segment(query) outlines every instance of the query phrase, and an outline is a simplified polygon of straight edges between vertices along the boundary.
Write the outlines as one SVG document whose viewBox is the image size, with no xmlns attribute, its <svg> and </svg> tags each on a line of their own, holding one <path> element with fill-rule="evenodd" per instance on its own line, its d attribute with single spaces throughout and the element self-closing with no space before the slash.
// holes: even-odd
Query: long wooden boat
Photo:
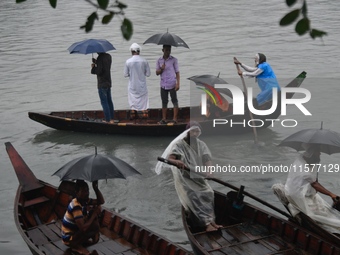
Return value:
<svg viewBox="0 0 340 255">
<path fill-rule="evenodd" d="M 250 119 L 247 107 L 244 115 L 233 115 L 233 104 L 230 103 L 228 111 L 222 112 L 218 119 L 222 119 L 228 125 L 217 125 L 214 127 L 213 119 L 202 115 L 200 106 L 186 107 L 179 108 L 178 119 L 177 123 L 169 123 L 165 125 L 158 124 L 162 117 L 162 109 L 158 108 L 149 109 L 147 117 L 143 116 L 132 118 L 132 113 L 130 109 L 120 110 L 115 110 L 115 115 L 116 123 L 107 123 L 103 122 L 104 116 L 103 111 L 99 110 L 71 111 L 47 112 L 29 112 L 28 114 L 31 119 L 52 128 L 60 130 L 65 130 L 79 132 L 84 132 L 108 134 L 131 135 L 168 136 L 174 136 L 179 134 L 184 131 L 187 123 L 191 120 L 199 122 L 204 130 L 206 135 L 227 135 L 244 134 L 253 130 L 252 126 L 247 124 L 243 125 L 238 124 L 230 125 L 230 123 L 247 123 Z M 253 124 L 257 126 L 257 129 L 264 129 L 273 124 L 271 120 L 276 119 L 281 115 L 281 109 L 279 105 L 272 114 L 264 116 L 257 115 L 253 115 L 253 119 L 257 119 L 257 123 Z M 307 75 L 303 72 L 290 82 L 286 87 L 299 87 Z M 270 109 L 272 102 L 270 101 L 262 105 L 262 110 Z M 173 116 L 171 107 L 168 111 L 167 116 Z M 290 98 L 295 94 L 290 92 L 286 97 Z"/>
<path fill-rule="evenodd" d="M 225 255 L 236 255 L 293 254 L 298 254 L 333 255 L 340 254 L 340 243 L 332 243 L 294 223 L 290 221 L 285 220 L 262 209 L 245 202 L 240 202 L 236 199 L 238 194 L 232 191 L 225 195 L 215 191 L 215 204 L 216 222 L 224 227 L 219 230 L 214 232 L 206 232 L 196 227 L 195 221 L 191 218 L 182 210 L 182 216 L 184 227 L 195 254 L 198 255 L 204 254 Z"/>
<path fill-rule="evenodd" d="M 283 198 L 284 191 L 282 191 L 278 192 L 280 195 L 277 194 L 277 190 L 273 192 L 279 199 L 279 200 L 284 206 L 290 215 L 291 215 L 290 220 L 310 231 L 322 237 L 323 239 L 328 241 L 328 242 L 340 244 L 340 235 L 332 233 L 328 231 L 321 226 L 314 220 L 310 217 L 302 212 L 297 213 L 295 216 L 292 216 L 290 212 L 288 208 L 288 200 Z M 285 187 L 281 187 L 281 189 L 283 188 Z"/>
<path fill-rule="evenodd" d="M 63 181 L 58 188 L 47 183 L 37 179 L 33 173 L 12 145 L 11 143 L 6 143 L 6 148 L 20 184 L 17 191 L 14 206 L 14 217 L 16 226 L 22 237 L 33 254 L 42 255 L 44 254 L 69 255 L 73 254 L 70 249 L 62 243 L 60 230 L 62 218 L 74 192 L 74 182 L 67 181 Z M 100 241 L 96 244 L 86 248 L 90 251 L 96 250 L 98 254 L 110 254 L 131 255 L 135 254 L 156 255 L 180 255 L 191 254 L 183 248 L 176 244 L 117 213 L 104 208 L 100 220 Z"/>
<path fill-rule="evenodd" d="M 329 232 L 323 228 L 315 221 L 304 213 L 300 212 L 301 213 L 298 213 L 296 222 L 305 228 L 317 234 L 327 241 L 340 244 L 340 236 Z"/>
</svg>

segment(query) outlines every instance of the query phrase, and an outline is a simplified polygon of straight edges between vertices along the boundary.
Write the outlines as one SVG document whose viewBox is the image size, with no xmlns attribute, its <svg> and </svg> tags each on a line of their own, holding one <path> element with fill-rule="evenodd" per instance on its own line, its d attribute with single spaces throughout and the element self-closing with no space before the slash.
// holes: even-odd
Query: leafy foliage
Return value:
<svg viewBox="0 0 340 255">
<path fill-rule="evenodd" d="M 285 26 L 293 24 L 296 20 L 295 30 L 296 33 L 301 36 L 309 32 L 310 37 L 313 39 L 317 38 L 317 37 L 321 38 L 328 34 L 325 32 L 320 30 L 314 29 L 310 27 L 310 21 L 308 17 L 307 4 L 306 0 L 302 0 L 303 2 L 301 8 L 295 9 L 286 14 L 279 22 L 280 26 Z M 286 3 L 288 7 L 290 7 L 294 5 L 297 1 L 298 0 L 286 0 Z M 300 20 L 296 21 L 300 16 Z"/>
<path fill-rule="evenodd" d="M 85 29 L 86 32 L 90 32 L 92 30 L 95 20 L 98 20 L 98 17 L 97 12 L 94 12 L 90 15 L 89 15 L 85 24 L 86 25 L 84 25 L 79 28 L 84 29 Z"/>
<path fill-rule="evenodd" d="M 315 29 L 311 29 L 309 33 L 312 38 L 315 39 L 317 37 L 321 37 L 325 35 L 327 35 L 327 34 L 326 32 Z"/>
<path fill-rule="evenodd" d="M 296 0 L 286 0 L 287 7 L 288 5 L 289 7 L 293 5 L 298 1 Z"/>
<path fill-rule="evenodd" d="M 132 36 L 133 32 L 133 24 L 130 20 L 125 17 L 124 9 L 126 9 L 127 5 L 123 3 L 118 0 L 112 0 L 113 3 L 110 5 L 111 0 L 83 0 L 93 6 L 96 10 L 89 15 L 84 25 L 80 26 L 80 28 L 85 30 L 86 33 L 91 32 L 96 21 L 98 21 L 100 17 L 99 18 L 98 12 L 99 10 L 105 13 L 101 19 L 101 24 L 109 24 L 115 16 L 120 17 L 121 23 L 121 29 L 122 35 L 125 40 L 130 40 Z M 48 0 L 52 8 L 56 8 L 58 0 Z M 27 0 L 16 0 L 16 3 L 21 3 Z"/>
<path fill-rule="evenodd" d="M 49 0 L 50 4 L 53 8 L 56 8 L 57 4 L 57 0 Z"/>
<path fill-rule="evenodd" d="M 130 40 L 133 33 L 133 27 L 132 22 L 128 19 L 125 18 L 122 23 L 121 27 L 121 31 L 124 38 L 124 39 L 129 40 Z"/>
<path fill-rule="evenodd" d="M 282 18 L 280 22 L 280 26 L 284 26 L 292 24 L 299 16 L 300 14 L 300 9 L 296 9 L 292 11 L 287 14 Z"/>
<path fill-rule="evenodd" d="M 113 11 L 112 13 L 111 11 L 110 13 L 104 16 L 102 20 L 102 24 L 106 24 L 110 23 L 114 15 Z"/>
<path fill-rule="evenodd" d="M 105 10 L 108 6 L 109 2 L 109 0 L 97 0 L 98 4 L 100 7 L 101 8 Z"/>
<path fill-rule="evenodd" d="M 84 31 L 88 33 L 88 32 L 92 31 L 94 25 L 97 20 L 99 20 L 98 11 L 100 10 L 106 13 L 101 19 L 101 24 L 109 24 L 115 16 L 119 17 L 121 21 L 121 33 L 125 40 L 130 40 L 133 34 L 133 24 L 130 20 L 125 17 L 124 9 L 128 6 L 118 0 L 112 0 L 113 4 L 110 4 L 111 0 L 83 0 L 92 6 L 97 10 L 90 14 L 87 18 L 86 23 L 79 28 L 86 30 Z M 320 38 L 328 34 L 326 32 L 312 28 L 310 26 L 310 21 L 308 17 L 307 6 L 307 0 L 301 0 L 302 4 L 301 8 L 295 9 L 286 14 L 279 22 L 280 26 L 287 26 L 292 24 L 297 21 L 295 27 L 295 31 L 299 36 L 303 35 L 309 32 L 310 37 L 314 39 L 319 37 Z M 289 8 L 296 4 L 299 0 L 284 0 Z M 52 8 L 56 8 L 58 0 L 48 0 Z M 16 0 L 16 3 L 21 3 L 27 0 Z M 301 16 L 300 20 L 297 19 Z"/>
<path fill-rule="evenodd" d="M 83 0 L 95 7 L 97 10 L 88 16 L 86 23 L 83 26 L 79 27 L 87 32 L 92 31 L 95 21 L 99 19 L 98 10 L 104 11 L 106 14 L 102 17 L 101 22 L 103 24 L 109 24 L 116 15 L 122 20 L 121 25 L 121 31 L 124 39 L 129 40 L 131 39 L 133 32 L 133 27 L 132 22 L 125 17 L 124 10 L 128 6 L 124 4 L 118 0 L 114 0 L 112 5 L 110 0 Z"/>
<path fill-rule="evenodd" d="M 310 23 L 308 18 L 303 18 L 299 20 L 296 25 L 295 28 L 296 33 L 300 35 L 304 35 L 306 32 L 310 30 L 310 28 L 309 23 Z"/>
</svg>

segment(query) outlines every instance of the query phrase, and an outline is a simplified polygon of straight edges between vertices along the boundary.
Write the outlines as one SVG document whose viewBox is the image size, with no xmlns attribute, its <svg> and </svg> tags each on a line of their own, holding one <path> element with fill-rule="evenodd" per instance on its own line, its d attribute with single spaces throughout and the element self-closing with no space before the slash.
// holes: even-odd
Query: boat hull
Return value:
<svg viewBox="0 0 340 255">
<path fill-rule="evenodd" d="M 213 232 L 206 232 L 202 229 L 195 227 L 194 221 L 182 208 L 182 217 L 185 230 L 187 234 L 195 255 L 220 254 L 237 254 L 248 255 L 279 254 L 316 254 L 321 255 L 340 254 L 340 243 L 332 243 L 294 223 L 283 219 L 264 210 L 247 203 L 235 204 L 235 200 L 230 198 L 237 196 L 228 196 L 215 191 L 215 204 L 216 222 L 224 226 L 220 230 Z"/>
<path fill-rule="evenodd" d="M 263 129 L 274 125 L 275 121 L 281 114 L 281 106 L 280 102 L 271 114 L 265 115 L 250 115 L 248 107 L 245 107 L 245 113 L 240 115 L 233 114 L 233 104 L 230 102 L 228 110 L 219 112 L 216 117 L 202 115 L 200 106 L 188 107 L 179 108 L 177 123 L 157 124 L 162 118 L 162 109 L 158 108 L 153 108 L 148 110 L 148 116 L 142 116 L 137 114 L 133 115 L 131 110 L 127 109 L 121 110 L 115 110 L 115 115 L 116 123 L 109 123 L 103 122 L 104 116 L 103 111 L 98 110 L 49 112 L 29 112 L 28 115 L 30 119 L 52 128 L 59 130 L 64 130 L 78 132 L 84 132 L 106 134 L 128 135 L 151 136 L 176 136 L 185 130 L 186 126 L 189 121 L 198 121 L 204 130 L 204 135 L 236 135 L 253 132 L 254 126 L 258 129 Z M 289 83 L 286 87 L 299 87 L 306 76 L 306 72 L 302 72 L 299 76 Z M 272 108 L 272 101 L 270 101 L 261 106 L 261 110 L 267 110 Z M 168 109 L 167 116 L 173 116 L 173 108 Z M 288 93 L 286 98 L 291 98 L 295 93 Z"/>
<path fill-rule="evenodd" d="M 74 195 L 75 189 L 75 182 L 67 181 L 61 182 L 58 188 L 50 184 L 37 179 L 33 173 L 10 143 L 6 143 L 6 149 L 18 178 L 20 184 L 18 188 L 14 204 L 14 218 L 16 226 L 20 234 L 33 254 L 41 255 L 45 254 L 68 255 L 72 255 L 70 248 L 63 244 L 61 238 L 61 221 L 69 203 Z M 87 247 L 89 251 L 95 250 L 101 254 L 126 254 L 135 255 L 140 254 L 151 255 L 189 255 L 192 254 L 180 246 L 118 213 L 102 206 L 102 212 L 99 218 L 100 228 L 100 239 L 98 243 Z"/>
<path fill-rule="evenodd" d="M 110 124 L 99 121 L 88 120 L 79 118 L 76 116 L 90 116 L 94 113 L 98 115 L 99 111 L 66 111 L 64 112 L 55 112 L 47 113 L 29 112 L 29 118 L 54 129 L 78 132 L 96 133 L 103 134 L 131 135 L 148 136 L 176 136 L 184 131 L 188 122 L 192 120 L 197 121 L 202 127 L 204 131 L 204 135 L 238 135 L 252 132 L 253 129 L 249 121 L 249 117 L 239 116 L 228 116 L 215 120 L 207 120 L 200 117 L 186 117 L 181 119 L 177 124 L 161 125 L 157 123 L 158 119 L 153 121 L 129 121 L 125 120 L 118 123 L 114 123 Z M 278 109 L 277 111 L 269 116 L 254 116 L 257 120 L 257 130 L 266 128 L 272 124 L 272 121 L 267 121 L 264 119 L 276 119 L 280 114 Z M 190 111 L 190 107 L 186 108 L 181 108 L 185 111 Z M 214 124 L 214 121 L 222 122 L 225 124 Z"/>
</svg>

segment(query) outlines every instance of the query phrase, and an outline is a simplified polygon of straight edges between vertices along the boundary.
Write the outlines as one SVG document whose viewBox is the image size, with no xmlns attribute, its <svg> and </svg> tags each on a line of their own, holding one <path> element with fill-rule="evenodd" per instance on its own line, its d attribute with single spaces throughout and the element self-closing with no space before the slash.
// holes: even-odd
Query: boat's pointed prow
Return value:
<svg viewBox="0 0 340 255">
<path fill-rule="evenodd" d="M 39 188 L 43 186 L 44 185 L 40 184 L 38 180 L 22 158 L 10 142 L 6 142 L 5 144 L 7 152 L 11 161 L 15 171 L 20 184 L 23 188 L 22 187 L 22 191 L 28 191 L 30 190 Z"/>
</svg>

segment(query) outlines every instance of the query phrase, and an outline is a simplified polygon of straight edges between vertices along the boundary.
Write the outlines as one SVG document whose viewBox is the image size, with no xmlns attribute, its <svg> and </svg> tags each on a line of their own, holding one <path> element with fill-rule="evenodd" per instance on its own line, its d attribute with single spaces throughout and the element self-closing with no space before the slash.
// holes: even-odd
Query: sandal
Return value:
<svg viewBox="0 0 340 255">
<path fill-rule="evenodd" d="M 157 123 L 160 124 L 167 124 L 167 120 L 166 122 L 163 118 L 162 120 Z"/>
<path fill-rule="evenodd" d="M 170 123 L 177 124 L 177 121 L 176 120 L 172 120 L 167 123 Z"/>
</svg>

